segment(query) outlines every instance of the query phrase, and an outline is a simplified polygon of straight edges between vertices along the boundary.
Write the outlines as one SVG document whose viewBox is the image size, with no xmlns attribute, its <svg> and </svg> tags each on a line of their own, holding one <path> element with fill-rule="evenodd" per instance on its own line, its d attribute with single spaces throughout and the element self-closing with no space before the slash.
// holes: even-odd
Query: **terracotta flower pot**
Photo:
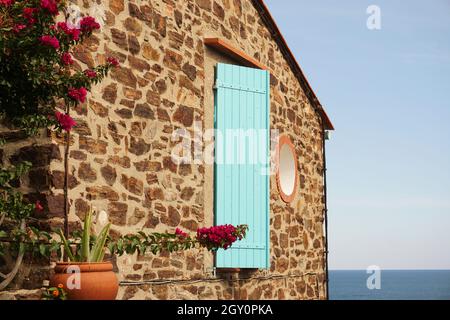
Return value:
<svg viewBox="0 0 450 320">
<path fill-rule="evenodd" d="M 100 263 L 57 263 L 54 269 L 55 273 L 50 280 L 50 286 L 55 287 L 62 283 L 69 299 L 70 300 L 115 300 L 119 288 L 117 277 L 113 271 L 113 265 L 109 262 L 104 262 Z M 73 273 L 79 269 L 79 273 Z M 75 287 L 79 283 L 79 288 Z"/>
</svg>

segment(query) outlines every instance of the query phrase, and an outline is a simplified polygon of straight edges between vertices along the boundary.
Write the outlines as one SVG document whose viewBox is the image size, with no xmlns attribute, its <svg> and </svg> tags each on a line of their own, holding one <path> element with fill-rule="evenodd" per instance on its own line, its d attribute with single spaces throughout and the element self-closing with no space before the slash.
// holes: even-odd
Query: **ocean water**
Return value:
<svg viewBox="0 0 450 320">
<path fill-rule="evenodd" d="M 382 270 L 380 279 L 381 289 L 369 290 L 367 286 L 367 281 L 371 274 L 367 274 L 365 270 L 361 271 L 338 271 L 330 271 L 329 276 L 330 280 L 329 287 L 331 300 L 450 300 L 450 270 L 439 270 L 433 271 L 429 270 L 423 271 L 418 271 Z"/>
</svg>

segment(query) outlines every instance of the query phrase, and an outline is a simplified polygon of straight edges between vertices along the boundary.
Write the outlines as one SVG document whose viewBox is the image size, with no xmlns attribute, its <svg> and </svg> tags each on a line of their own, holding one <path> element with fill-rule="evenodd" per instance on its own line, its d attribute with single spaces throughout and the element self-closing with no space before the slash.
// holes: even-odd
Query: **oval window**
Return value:
<svg viewBox="0 0 450 320">
<path fill-rule="evenodd" d="M 288 203 L 292 202 L 294 199 L 297 191 L 298 179 L 297 158 L 294 145 L 288 136 L 282 136 L 280 139 L 277 152 L 278 156 L 278 166 L 277 179 L 279 191 L 283 200 Z"/>
</svg>

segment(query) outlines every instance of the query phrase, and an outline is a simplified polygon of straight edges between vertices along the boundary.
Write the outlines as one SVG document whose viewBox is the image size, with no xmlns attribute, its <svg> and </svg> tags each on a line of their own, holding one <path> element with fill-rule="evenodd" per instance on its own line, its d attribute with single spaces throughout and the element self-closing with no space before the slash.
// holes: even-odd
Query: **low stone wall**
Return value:
<svg viewBox="0 0 450 320">
<path fill-rule="evenodd" d="M 122 284 L 120 291 L 119 298 L 125 300 L 131 299 L 148 300 L 155 300 L 159 299 L 166 300 L 272 300 L 296 299 L 300 296 L 306 299 L 313 300 L 324 299 L 323 292 L 321 291 L 320 284 L 323 280 L 313 273 L 309 275 L 263 276 L 244 275 L 241 280 L 241 275 L 224 275 L 217 277 L 212 277 L 207 280 L 188 280 L 180 282 L 164 283 L 159 284 L 145 283 L 132 285 Z"/>
</svg>

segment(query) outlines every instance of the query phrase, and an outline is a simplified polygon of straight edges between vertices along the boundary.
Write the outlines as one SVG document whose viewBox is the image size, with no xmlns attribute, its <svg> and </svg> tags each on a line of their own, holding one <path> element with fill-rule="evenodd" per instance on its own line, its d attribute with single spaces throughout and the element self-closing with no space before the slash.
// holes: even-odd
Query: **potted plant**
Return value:
<svg viewBox="0 0 450 320">
<path fill-rule="evenodd" d="M 234 226 L 230 225 L 218 226 L 198 229 L 196 236 L 192 237 L 178 228 L 174 232 L 158 233 L 148 233 L 141 232 L 126 235 L 114 240 L 109 237 L 110 223 L 107 223 L 107 214 L 102 218 L 102 211 L 97 217 L 97 221 L 105 221 L 105 225 L 97 235 L 93 231 L 93 213 L 91 209 L 86 215 L 81 233 L 74 233 L 71 239 L 67 239 L 62 231 L 58 231 L 60 239 L 58 243 L 64 248 L 65 255 L 69 261 L 57 263 L 54 269 L 54 274 L 50 280 L 50 288 L 45 296 L 55 299 L 84 300 L 114 300 L 118 292 L 118 280 L 113 270 L 113 264 L 109 261 L 104 261 L 106 250 L 111 255 L 121 256 L 125 254 L 136 254 L 143 255 L 147 252 L 157 254 L 163 251 L 172 252 L 187 250 L 194 248 L 204 248 L 213 252 L 222 249 L 226 250 L 236 242 L 245 238 L 248 229 L 247 225 Z"/>
<path fill-rule="evenodd" d="M 114 300 L 118 292 L 118 281 L 113 269 L 112 263 L 108 261 L 104 261 L 105 252 L 111 223 L 105 225 L 98 235 L 92 232 L 92 211 L 90 211 L 85 218 L 80 242 L 73 243 L 66 238 L 61 230 L 59 232 L 66 256 L 70 262 L 58 262 L 54 269 L 55 272 L 50 281 L 50 286 L 57 287 L 62 285 L 67 293 L 68 299 L 75 300 Z"/>
</svg>

